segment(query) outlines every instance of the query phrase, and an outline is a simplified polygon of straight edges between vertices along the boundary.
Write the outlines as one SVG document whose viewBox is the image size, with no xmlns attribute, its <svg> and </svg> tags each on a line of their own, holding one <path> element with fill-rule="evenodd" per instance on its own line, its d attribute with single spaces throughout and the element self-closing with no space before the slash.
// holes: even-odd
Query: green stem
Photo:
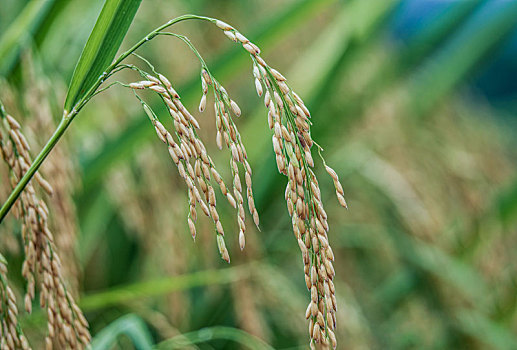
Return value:
<svg viewBox="0 0 517 350">
<path fill-rule="evenodd" d="M 125 59 L 139 48 L 144 44 L 160 34 L 158 33 L 168 27 L 185 20 L 195 19 L 208 21 L 215 22 L 216 20 L 212 18 L 202 16 L 192 15 L 184 15 L 171 20 L 160 26 L 155 29 L 139 41 L 128 50 L 120 55 L 105 71 L 99 78 L 93 86 L 87 91 L 85 95 L 74 107 L 72 111 L 78 111 L 90 100 L 92 96 L 102 83 L 109 77 L 111 72 Z"/>
<path fill-rule="evenodd" d="M 34 175 L 48 155 L 57 143 L 72 120 L 71 116 L 64 116 L 51 137 L 33 162 L 29 169 L 23 176 L 11 193 L 0 210 L 0 223 L 1 223 L 20 194 Z"/>
<path fill-rule="evenodd" d="M 71 122 L 78 113 L 93 96 L 102 83 L 109 77 L 111 72 L 125 59 L 145 43 L 153 39 L 159 32 L 168 27 L 185 20 L 195 19 L 215 22 L 215 19 L 207 17 L 194 15 L 184 15 L 169 21 L 158 27 L 143 38 L 127 51 L 120 55 L 105 71 L 98 79 L 95 83 L 77 103 L 68 114 L 66 110 L 62 119 L 51 137 L 33 162 L 30 167 L 13 190 L 5 202 L 0 210 L 0 223 L 1 223 L 23 190 L 32 178 L 48 155 L 52 150 L 64 133 Z"/>
</svg>

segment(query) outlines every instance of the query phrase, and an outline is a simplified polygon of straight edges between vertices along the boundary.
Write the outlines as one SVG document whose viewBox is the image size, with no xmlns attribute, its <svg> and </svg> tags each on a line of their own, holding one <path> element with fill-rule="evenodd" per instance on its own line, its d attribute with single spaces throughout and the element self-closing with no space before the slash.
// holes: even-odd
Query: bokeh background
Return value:
<svg viewBox="0 0 517 350">
<path fill-rule="evenodd" d="M 332 182 L 316 160 L 331 230 L 328 237 L 336 255 L 336 287 L 339 305 L 337 335 L 340 349 L 517 349 L 517 78 L 517 1 L 509 0 L 374 0 L 279 0 L 183 1 L 145 0 L 123 44 L 124 49 L 166 20 L 187 13 L 217 17 L 231 24 L 260 46 L 267 61 L 285 75 L 313 112 L 313 138 L 325 148 L 324 156 L 340 175 L 350 208 L 344 212 L 334 198 Z M 147 349 L 161 342 L 164 348 L 215 349 L 262 348 L 255 336 L 277 349 L 306 349 L 308 341 L 304 312 L 310 296 L 304 285 L 303 266 L 283 198 L 286 179 L 276 171 L 265 109 L 254 91 L 251 64 L 245 52 L 227 40 L 217 28 L 203 22 L 185 22 L 172 28 L 189 37 L 244 112 L 238 123 L 254 172 L 256 202 L 261 218 L 261 233 L 249 225 L 247 249 L 239 251 L 232 210 L 220 205 L 232 262 L 229 266 L 218 255 L 211 223 L 200 218 L 197 241 L 193 243 L 186 223 L 187 207 L 186 188 L 135 97 L 123 88 L 113 88 L 93 100 L 78 117 L 42 170 L 60 195 L 49 200 L 55 233 L 69 278 L 90 323 L 96 349 Z M 42 147 L 57 122 L 72 71 L 104 1 L 1 0 L 0 9 L 0 97 L 14 116 L 23 121 L 34 153 Z M 158 38 L 138 51 L 174 82 L 186 106 L 195 112 L 201 93 L 198 61 L 184 45 L 170 38 Z M 11 218 L 0 226 L 0 249 L 10 262 L 10 278 L 19 295 L 25 289 L 19 273 L 22 259 L 18 224 Z M 216 150 L 212 110 L 200 116 L 201 134 L 223 175 L 228 156 Z M 45 334 L 45 317 L 37 312 L 19 317 L 35 349 Z M 0 199 L 8 195 L 6 168 L 1 166 Z M 122 74 L 118 79 L 131 82 L 139 77 Z"/>
</svg>

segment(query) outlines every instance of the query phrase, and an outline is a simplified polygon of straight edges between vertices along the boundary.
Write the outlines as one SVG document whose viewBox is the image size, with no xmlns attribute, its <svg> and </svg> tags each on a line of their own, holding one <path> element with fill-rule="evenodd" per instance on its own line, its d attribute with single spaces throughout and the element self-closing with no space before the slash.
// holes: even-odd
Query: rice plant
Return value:
<svg viewBox="0 0 517 350">
<path fill-rule="evenodd" d="M 516 349 L 515 284 L 515 131 L 512 75 L 517 8 L 514 2 L 462 1 L 451 2 L 332 0 L 249 0 L 169 2 L 5 0 L 0 7 L 0 83 L 1 119 L 0 203 L 7 214 L 0 224 L 0 314 L 1 348 L 184 349 L 295 349 L 318 348 L 359 349 Z"/>
<path fill-rule="evenodd" d="M 255 224 L 259 228 L 259 216 L 254 203 L 252 184 L 252 171 L 243 142 L 233 118 L 241 117 L 241 109 L 210 70 L 199 52 L 187 37 L 166 30 L 181 21 L 200 20 L 214 24 L 231 40 L 241 45 L 251 56 L 256 91 L 268 110 L 268 125 L 274 132 L 272 140 L 278 171 L 289 178 L 285 195 L 294 233 L 302 253 L 306 285 L 312 297 L 305 315 L 309 323 L 310 345 L 312 349 L 317 345 L 337 347 L 335 333 L 337 303 L 333 280 L 335 273 L 333 266 L 334 255 L 328 241 L 327 233 L 329 229 L 317 178 L 312 169 L 315 165 L 311 150 L 314 145 L 321 156 L 322 149 L 310 136 L 310 113 L 303 101 L 289 86 L 284 76 L 265 62 L 258 47 L 233 27 L 217 19 L 193 15 L 185 15 L 171 20 L 148 34 L 131 48 L 109 63 L 132 20 L 126 11 L 136 12 L 140 1 L 128 2 L 107 1 L 78 63 L 69 88 L 61 121 L 53 135 L 33 162 L 30 156 L 28 141 L 22 132 L 20 124 L 0 104 L 3 122 L 2 155 L 8 166 L 13 190 L 0 210 L 2 221 L 14 204 L 17 217 L 21 220 L 25 259 L 21 273 L 28 283 L 25 298 L 25 310 L 31 313 L 36 281 L 40 281 L 40 306 L 47 309 L 48 333 L 45 340 L 46 348 L 52 348 L 56 339 L 62 347 L 83 348 L 90 343 L 88 323 L 64 283 L 58 253 L 48 223 L 49 209 L 43 200 L 38 197 L 31 181 L 34 176 L 40 186 L 50 197 L 54 190 L 38 171 L 48 155 L 84 106 L 95 96 L 118 84 L 132 90 L 149 118 L 160 140 L 166 144 L 169 153 L 188 189 L 189 214 L 188 223 L 192 238 L 196 238 L 197 205 L 212 220 L 219 252 L 222 259 L 229 263 L 230 257 L 225 241 L 225 233 L 218 213 L 216 196 L 212 181 L 218 186 L 222 194 L 237 211 L 238 240 L 241 251 L 245 246 L 245 210 L 239 163 L 244 171 L 248 208 Z M 231 151 L 232 192 L 228 189 L 196 131 L 200 126 L 197 120 L 180 101 L 180 97 L 167 77 L 157 72 L 151 63 L 134 51 L 159 36 L 169 36 L 183 41 L 200 61 L 202 94 L 198 112 L 203 112 L 206 108 L 209 89 L 213 92 L 216 127 L 216 142 L 219 149 L 226 147 Z M 138 94 L 138 90 L 150 90 L 158 94 L 165 105 L 173 122 L 173 133 L 167 130 L 148 103 Z M 11 348 L 22 346 L 28 348 L 27 342 L 14 316 L 2 331 L 2 343 Z M 144 80 L 128 83 L 117 81 L 102 86 L 108 80 L 124 69 L 135 71 Z M 335 170 L 324 164 L 334 183 L 339 203 L 346 208 L 343 190 Z M 123 61 L 130 55 L 135 55 L 145 64 L 145 68 Z M 12 294 L 4 293 L 5 304 L 13 299 Z M 108 20 L 110 25 L 102 26 Z"/>
</svg>

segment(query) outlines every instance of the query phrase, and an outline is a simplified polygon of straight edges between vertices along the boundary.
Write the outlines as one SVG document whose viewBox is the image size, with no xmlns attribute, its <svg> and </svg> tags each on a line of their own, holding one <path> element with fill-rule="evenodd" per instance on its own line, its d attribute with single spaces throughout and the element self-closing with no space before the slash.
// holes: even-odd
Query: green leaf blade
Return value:
<svg viewBox="0 0 517 350">
<path fill-rule="evenodd" d="M 34 34 L 38 29 L 50 10 L 55 0 L 39 1 L 33 0 L 28 3 L 20 14 L 2 34 L 0 40 L 0 75 L 4 77 L 13 65 L 20 49 Z"/>
<path fill-rule="evenodd" d="M 92 341 L 91 348 L 95 350 L 106 350 L 113 349 L 117 342 L 117 338 L 122 335 L 126 335 L 131 341 L 135 348 L 141 350 L 148 350 L 152 349 L 152 336 L 145 322 L 138 316 L 134 314 L 128 314 L 121 317 L 110 324 L 98 333 Z"/>
<path fill-rule="evenodd" d="M 102 10 L 92 31 L 74 71 L 70 84 L 64 106 L 65 111 L 70 111 L 77 102 L 89 91 L 113 60 L 131 24 L 141 2 L 141 0 L 106 0 Z"/>
</svg>

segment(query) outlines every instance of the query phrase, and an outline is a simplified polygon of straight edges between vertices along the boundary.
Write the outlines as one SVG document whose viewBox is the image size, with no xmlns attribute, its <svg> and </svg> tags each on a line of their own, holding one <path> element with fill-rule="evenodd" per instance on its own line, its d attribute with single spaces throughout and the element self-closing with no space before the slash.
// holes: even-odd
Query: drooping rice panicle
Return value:
<svg viewBox="0 0 517 350">
<path fill-rule="evenodd" d="M 15 213 L 22 222 L 22 236 L 24 244 L 25 259 L 22 266 L 22 275 L 27 281 L 27 289 L 25 297 L 25 308 L 27 312 L 31 312 L 36 289 L 36 281 L 40 282 L 40 306 L 47 310 L 47 325 L 48 333 L 45 340 L 47 350 L 51 349 L 54 343 L 59 343 L 61 347 L 76 349 L 86 348 L 90 341 L 90 335 L 88 329 L 88 323 L 67 289 L 62 276 L 61 265 L 55 246 L 53 236 L 48 227 L 48 209 L 44 201 L 38 197 L 33 182 L 29 182 L 16 204 L 16 209 Z M 1 145 L 2 155 L 10 170 L 11 185 L 13 189 L 30 166 L 31 162 L 28 143 L 22 133 L 20 124 L 11 116 L 2 111 L 2 141 Z M 41 188 L 48 193 L 52 194 L 52 186 L 39 174 L 36 179 Z"/>
<path fill-rule="evenodd" d="M 196 235 L 195 222 L 197 218 L 196 207 L 198 203 L 204 214 L 213 220 L 217 236 L 218 249 L 224 261 L 230 262 L 229 254 L 224 243 L 224 230 L 216 206 L 216 195 L 210 180 L 213 174 L 223 193 L 232 204 L 233 198 L 226 190 L 226 186 L 218 174 L 211 160 L 206 152 L 205 146 L 197 136 L 194 130 L 198 124 L 194 117 L 189 113 L 179 100 L 179 96 L 173 89 L 169 81 L 164 77 L 157 78 L 150 75 L 148 77 L 154 85 L 140 82 L 128 85 L 133 89 L 145 86 L 160 94 L 168 106 L 170 115 L 173 119 L 176 132 L 176 140 L 172 135 L 155 116 L 148 106 L 144 104 L 144 109 L 152 122 L 159 138 L 167 145 L 171 158 L 177 166 L 180 175 L 187 185 L 189 198 L 189 215 L 187 220 L 190 231 L 194 239 Z M 200 197 L 203 192 L 204 198 Z"/>
<path fill-rule="evenodd" d="M 168 108 L 169 113 L 172 118 L 176 137 L 175 139 L 157 119 L 147 105 L 143 107 L 153 123 L 161 140 L 168 145 L 170 155 L 177 166 L 180 174 L 187 184 L 189 197 L 189 215 L 187 221 L 192 237 L 196 236 L 195 222 L 197 217 L 196 210 L 196 204 L 200 205 L 204 213 L 213 219 L 217 235 L 217 242 L 220 253 L 224 260 L 229 261 L 229 255 L 224 240 L 224 230 L 216 206 L 216 199 L 215 192 L 211 183 L 212 178 L 219 187 L 221 192 L 232 206 L 237 209 L 237 221 L 239 228 L 238 240 L 241 250 L 245 245 L 245 213 L 241 179 L 238 163 L 244 168 L 244 175 L 249 212 L 258 228 L 259 218 L 254 202 L 251 175 L 251 167 L 247 160 L 247 155 L 236 126 L 231 118 L 241 115 L 240 109 L 235 101 L 231 100 L 223 86 L 213 78 L 207 70 L 203 69 L 201 73 L 202 91 L 203 92 L 199 107 L 201 113 L 206 107 L 206 97 L 209 87 L 213 88 L 215 99 L 214 108 L 215 112 L 217 132 L 216 141 L 221 150 L 225 145 L 231 152 L 230 168 L 233 176 L 233 195 L 229 191 L 208 154 L 202 141 L 197 135 L 195 130 L 199 128 L 199 124 L 195 118 L 182 104 L 179 96 L 168 79 L 160 74 L 152 75 L 147 73 L 143 74 L 147 80 L 128 84 L 133 90 L 149 89 L 159 94 Z M 199 193 L 205 194 L 203 200 Z"/>
<path fill-rule="evenodd" d="M 293 230 L 301 251 L 304 267 L 306 285 L 310 292 L 311 300 L 307 308 L 306 317 L 309 321 L 310 346 L 312 348 L 319 344 L 336 348 L 337 344 L 335 333 L 337 305 L 333 280 L 335 273 L 333 265 L 334 256 L 327 237 L 328 230 L 327 215 L 324 209 L 318 182 L 312 169 L 314 165 L 311 149 L 314 144 L 310 134 L 310 113 L 303 101 L 289 86 L 285 77 L 262 59 L 259 48 L 231 26 L 221 21 L 215 21 L 216 26 L 223 30 L 225 35 L 233 41 L 241 44 L 249 53 L 253 62 L 253 73 L 255 88 L 259 97 L 264 96 L 264 102 L 268 112 L 268 127 L 273 130 L 272 143 L 279 172 L 287 176 L 288 180 L 285 196 L 289 213 L 292 219 Z M 346 208 L 343 189 L 334 170 L 325 165 L 327 171 L 333 179 L 339 203 Z"/>
</svg>

